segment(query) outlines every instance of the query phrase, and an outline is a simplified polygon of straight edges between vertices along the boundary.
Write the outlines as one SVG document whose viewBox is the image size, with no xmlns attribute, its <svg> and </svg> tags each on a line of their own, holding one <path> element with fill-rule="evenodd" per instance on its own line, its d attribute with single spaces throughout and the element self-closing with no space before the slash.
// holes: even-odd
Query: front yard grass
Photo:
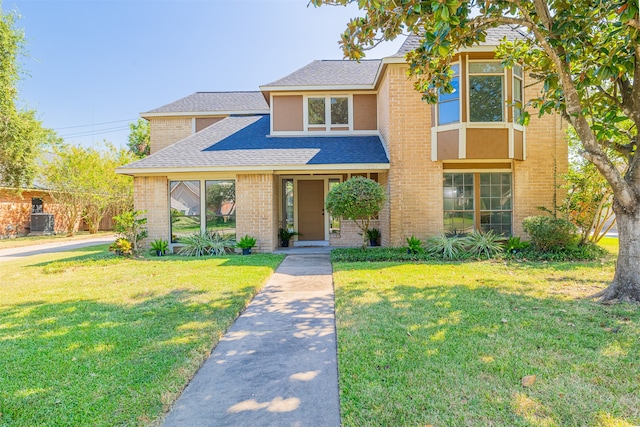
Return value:
<svg viewBox="0 0 640 427">
<path fill-rule="evenodd" d="M 485 261 L 481 262 L 404 264 L 396 263 L 334 263 L 342 418 L 344 426 L 640 426 L 640 307 L 630 305 L 602 305 L 586 298 L 605 287 L 613 275 L 613 260 L 591 263 L 529 263 Z M 604 246 L 613 253 L 616 249 L 614 242 L 605 239 Z M 523 385 L 523 377 L 536 375 L 532 384 Z"/>
<path fill-rule="evenodd" d="M 271 255 L 233 256 L 218 258 L 155 257 L 139 260 L 112 257 L 104 245 L 63 253 L 43 255 L 1 264 L 0 303 L 0 426 L 151 425 L 158 421 L 179 394 L 225 331 L 282 260 L 281 256 Z"/>
</svg>

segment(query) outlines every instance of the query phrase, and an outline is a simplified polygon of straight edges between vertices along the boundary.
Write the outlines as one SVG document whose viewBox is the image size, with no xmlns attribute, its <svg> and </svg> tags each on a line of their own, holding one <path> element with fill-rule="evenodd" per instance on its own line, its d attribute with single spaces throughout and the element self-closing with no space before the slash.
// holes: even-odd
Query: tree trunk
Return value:
<svg viewBox="0 0 640 427">
<path fill-rule="evenodd" d="M 603 291 L 596 295 L 602 301 L 620 301 L 640 303 L 640 208 L 636 209 L 634 213 L 628 213 L 616 203 L 614 203 L 619 239 L 619 251 L 614 278 L 612 283 Z"/>
</svg>

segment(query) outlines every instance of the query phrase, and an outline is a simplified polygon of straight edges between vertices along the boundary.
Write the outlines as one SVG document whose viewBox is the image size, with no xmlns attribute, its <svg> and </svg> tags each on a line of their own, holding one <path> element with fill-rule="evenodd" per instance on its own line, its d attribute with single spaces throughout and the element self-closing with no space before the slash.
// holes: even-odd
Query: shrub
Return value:
<svg viewBox="0 0 640 427">
<path fill-rule="evenodd" d="M 331 189 L 326 199 L 326 208 L 329 213 L 336 217 L 341 217 L 347 220 L 353 220 L 362 233 L 363 239 L 362 248 L 364 249 L 368 243 L 366 235 L 369 228 L 371 218 L 378 215 L 386 199 L 385 191 L 383 187 L 374 181 L 363 177 L 357 176 L 351 178 L 344 182 L 337 185 Z"/>
<path fill-rule="evenodd" d="M 127 211 L 113 217 L 114 229 L 118 238 L 122 238 L 128 240 L 131 245 L 131 249 L 130 254 L 137 254 L 140 248 L 140 242 L 149 235 L 146 228 L 147 218 L 138 218 L 145 213 L 145 211 L 135 210 L 133 211 Z"/>
<path fill-rule="evenodd" d="M 410 236 L 412 237 L 406 238 L 406 239 L 408 247 L 408 253 L 413 254 L 417 254 L 425 252 L 422 246 L 422 241 L 418 238 L 414 236 Z"/>
<path fill-rule="evenodd" d="M 522 250 L 514 254 L 509 254 L 508 258 L 514 258 L 529 261 L 545 261 L 556 262 L 579 261 L 594 261 L 600 259 L 606 258 L 610 255 L 605 249 L 590 242 L 585 243 L 551 251 L 538 251 L 535 247 L 531 246 Z"/>
<path fill-rule="evenodd" d="M 133 247 L 131 242 L 127 239 L 123 237 L 119 237 L 108 247 L 109 251 L 113 252 L 117 255 L 130 256 L 133 252 Z"/>
<path fill-rule="evenodd" d="M 248 235 L 243 236 L 238 242 L 236 246 L 239 248 L 244 249 L 250 249 L 256 246 L 257 240 L 257 239 Z"/>
<path fill-rule="evenodd" d="M 566 249 L 577 245 L 579 238 L 578 231 L 575 225 L 566 220 L 547 216 L 534 216 L 525 218 L 523 225 L 524 230 L 530 235 L 532 244 L 537 250 L 545 252 Z"/>
<path fill-rule="evenodd" d="M 464 247 L 464 251 L 470 255 L 479 258 L 487 258 L 485 259 L 493 258 L 503 252 L 503 247 L 500 241 L 501 237 L 496 235 L 491 229 L 487 232 L 484 232 L 477 230 L 462 239 L 462 244 Z"/>
<path fill-rule="evenodd" d="M 530 246 L 530 243 L 527 241 L 521 241 L 520 237 L 511 236 L 503 246 L 504 251 L 510 254 L 515 254 L 522 251 Z"/>
<path fill-rule="evenodd" d="M 465 254 L 464 252 L 465 238 L 453 237 L 448 237 L 442 233 L 432 237 L 427 240 L 427 253 L 428 253 L 437 258 L 444 260 L 458 260 L 463 258 Z"/>
<path fill-rule="evenodd" d="M 183 245 L 179 250 L 179 255 L 192 256 L 219 255 L 224 255 L 227 251 L 235 247 L 235 242 L 231 239 L 216 232 L 211 233 L 207 232 L 202 233 L 195 233 L 182 237 L 180 241 Z"/>
</svg>

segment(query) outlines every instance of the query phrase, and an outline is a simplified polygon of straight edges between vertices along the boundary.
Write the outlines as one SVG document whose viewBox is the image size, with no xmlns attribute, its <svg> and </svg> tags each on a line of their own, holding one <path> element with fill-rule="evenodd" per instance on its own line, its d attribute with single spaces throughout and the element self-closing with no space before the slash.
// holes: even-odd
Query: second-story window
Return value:
<svg viewBox="0 0 640 427">
<path fill-rule="evenodd" d="M 500 122 L 504 121 L 504 70 L 500 62 L 469 62 L 469 118 L 470 122 Z"/>
<path fill-rule="evenodd" d="M 459 64 L 452 64 L 451 69 L 454 73 L 451 82 L 454 90 L 450 93 L 440 92 L 438 98 L 438 125 L 442 125 L 454 123 L 458 123 L 460 120 L 460 69 Z"/>
<path fill-rule="evenodd" d="M 513 110 L 514 122 L 518 122 L 522 114 L 523 88 L 523 71 L 522 66 L 518 65 L 514 65 L 513 69 L 513 98 L 514 104 Z"/>
<path fill-rule="evenodd" d="M 307 98 L 307 126 L 309 130 L 349 130 L 349 98 L 345 96 L 325 96 L 321 97 L 311 97 Z"/>
</svg>

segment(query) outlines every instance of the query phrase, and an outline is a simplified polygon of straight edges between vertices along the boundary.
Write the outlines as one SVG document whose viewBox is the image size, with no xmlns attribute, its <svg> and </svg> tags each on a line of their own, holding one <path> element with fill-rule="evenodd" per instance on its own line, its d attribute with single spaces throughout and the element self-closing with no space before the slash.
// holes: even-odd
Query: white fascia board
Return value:
<svg viewBox="0 0 640 427">
<path fill-rule="evenodd" d="M 156 175 L 165 175 L 175 173 L 212 172 L 261 172 L 278 170 L 297 171 L 308 171 L 310 172 L 319 170 L 328 171 L 341 171 L 357 169 L 370 170 L 388 170 L 391 166 L 387 163 L 374 163 L 370 164 L 366 163 L 349 163 L 345 164 L 324 164 L 302 165 L 264 165 L 242 166 L 208 166 L 188 168 L 189 167 L 143 168 L 117 168 L 115 173 L 126 175 L 141 175 L 145 176 Z"/>
<path fill-rule="evenodd" d="M 241 115 L 248 115 L 269 114 L 271 110 L 267 109 L 262 110 L 240 110 L 218 111 L 209 111 L 187 112 L 167 112 L 145 113 L 140 113 L 140 116 L 144 118 L 155 117 L 201 117 L 218 116 Z"/>
<path fill-rule="evenodd" d="M 362 85 L 333 85 L 311 86 L 260 86 L 261 91 L 280 92 L 295 92 L 320 91 L 325 92 L 336 91 L 375 90 L 375 83 Z"/>
</svg>

